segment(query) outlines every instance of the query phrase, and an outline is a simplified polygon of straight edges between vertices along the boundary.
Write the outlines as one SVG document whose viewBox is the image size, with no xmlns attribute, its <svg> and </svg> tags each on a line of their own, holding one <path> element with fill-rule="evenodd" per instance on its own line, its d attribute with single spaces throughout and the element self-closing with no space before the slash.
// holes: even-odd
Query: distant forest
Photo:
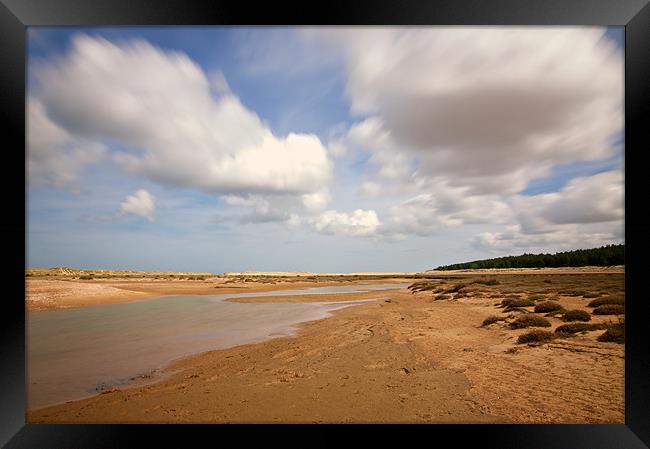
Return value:
<svg viewBox="0 0 650 449">
<path fill-rule="evenodd" d="M 583 249 L 552 254 L 525 254 L 517 256 L 509 256 L 497 258 L 481 260 L 444 266 L 440 266 L 435 270 L 453 270 L 470 269 L 493 268 L 523 268 L 601 266 L 624 265 L 624 244 L 619 245 L 609 245 L 598 248 L 588 249 Z"/>
</svg>

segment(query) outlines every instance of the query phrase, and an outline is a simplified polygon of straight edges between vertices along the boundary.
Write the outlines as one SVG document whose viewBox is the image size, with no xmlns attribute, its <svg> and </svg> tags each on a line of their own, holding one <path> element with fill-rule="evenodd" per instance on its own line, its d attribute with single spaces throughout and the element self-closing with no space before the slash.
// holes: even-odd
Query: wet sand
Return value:
<svg viewBox="0 0 650 449">
<path fill-rule="evenodd" d="M 624 345 L 596 341 L 602 330 L 532 346 L 516 344 L 516 338 L 527 329 L 511 330 L 503 322 L 481 327 L 486 316 L 503 313 L 494 305 L 507 295 L 549 294 L 566 307 L 585 309 L 589 299 L 568 290 L 581 288 L 600 293 L 623 290 L 623 272 L 596 275 L 502 275 L 499 285 L 470 284 L 481 276 L 456 277 L 468 285 L 464 295 L 438 301 L 430 290 L 414 294 L 405 289 L 381 293 L 389 299 L 337 311 L 332 317 L 302 324 L 297 335 L 200 354 L 182 360 L 167 368 L 168 378 L 152 385 L 108 392 L 91 398 L 29 412 L 27 422 L 133 422 L 437 422 L 478 423 L 624 423 Z M 363 294 L 336 295 L 336 300 L 365 298 Z M 293 296 L 284 300 L 309 301 L 315 297 Z M 564 323 L 557 317 L 548 317 L 554 328 Z M 612 320 L 611 316 L 594 316 L 592 322 Z M 287 285 L 268 285 L 268 289 L 286 289 Z M 268 301 L 279 298 L 265 297 L 245 300 Z"/>
</svg>

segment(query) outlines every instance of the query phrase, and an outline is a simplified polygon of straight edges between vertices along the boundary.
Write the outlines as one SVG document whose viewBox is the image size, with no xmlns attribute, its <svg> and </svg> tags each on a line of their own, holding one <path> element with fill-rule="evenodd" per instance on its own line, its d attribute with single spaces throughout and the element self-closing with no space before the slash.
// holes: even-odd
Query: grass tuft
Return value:
<svg viewBox="0 0 650 449">
<path fill-rule="evenodd" d="M 543 294 L 535 294 L 529 296 L 528 299 L 534 301 L 538 301 L 543 299 L 547 296 Z"/>
<path fill-rule="evenodd" d="M 583 298 L 596 298 L 602 295 L 598 292 L 591 292 L 583 295 Z"/>
<path fill-rule="evenodd" d="M 603 323 L 571 323 L 559 326 L 555 329 L 555 333 L 562 334 L 572 334 L 589 331 L 607 329 L 607 324 Z"/>
<path fill-rule="evenodd" d="M 536 305 L 534 302 L 528 299 L 516 298 L 507 298 L 502 301 L 501 305 L 509 309 L 521 307 L 528 307 Z"/>
<path fill-rule="evenodd" d="M 546 301 L 535 305 L 534 313 L 541 313 L 558 311 L 563 310 L 563 309 L 562 305 L 557 302 L 553 301 Z"/>
<path fill-rule="evenodd" d="M 494 315 L 490 315 L 492 316 L 489 316 L 483 321 L 482 326 L 487 326 L 493 324 L 497 322 L 505 319 L 505 318 Z"/>
<path fill-rule="evenodd" d="M 537 329 L 521 335 L 518 337 L 517 344 L 536 343 L 540 343 L 549 341 L 554 339 L 556 336 L 551 332 Z"/>
<path fill-rule="evenodd" d="M 443 292 L 448 293 L 454 293 L 458 292 L 463 289 L 466 285 L 464 284 L 456 284 Z"/>
<path fill-rule="evenodd" d="M 612 304 L 619 305 L 624 305 L 625 301 L 624 297 L 612 296 L 607 296 L 605 297 L 601 297 L 590 302 L 589 301 L 588 307 L 596 307 L 604 305 Z"/>
<path fill-rule="evenodd" d="M 610 342 L 621 343 L 621 344 L 625 342 L 625 325 L 623 320 L 621 322 L 611 325 L 607 328 L 606 332 L 599 336 L 597 339 L 602 342 Z"/>
<path fill-rule="evenodd" d="M 596 315 L 621 315 L 625 313 L 625 309 L 624 305 L 614 304 L 605 304 L 595 308 L 592 313 Z"/>
<path fill-rule="evenodd" d="M 492 278 L 493 279 L 479 279 L 475 280 L 472 282 L 473 284 L 492 285 L 498 285 L 499 283 L 500 282 L 496 279 Z"/>
<path fill-rule="evenodd" d="M 542 317 L 532 314 L 528 313 L 518 317 L 512 322 L 510 324 L 511 329 L 518 329 L 530 327 L 551 327 L 551 323 L 546 319 Z"/>
<path fill-rule="evenodd" d="M 572 310 L 565 311 L 562 317 L 562 321 L 591 321 L 591 315 L 587 311 L 576 309 Z"/>
</svg>

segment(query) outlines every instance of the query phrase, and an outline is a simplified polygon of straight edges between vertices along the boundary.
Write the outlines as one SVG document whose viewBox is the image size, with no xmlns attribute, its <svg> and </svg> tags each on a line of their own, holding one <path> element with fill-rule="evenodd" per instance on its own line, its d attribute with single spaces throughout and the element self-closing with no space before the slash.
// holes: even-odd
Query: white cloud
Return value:
<svg viewBox="0 0 650 449">
<path fill-rule="evenodd" d="M 573 178 L 560 192 L 528 196 L 516 196 L 510 199 L 511 207 L 515 212 L 516 224 L 510 226 L 503 232 L 485 232 L 477 235 L 471 242 L 478 247 L 508 251 L 518 248 L 541 248 L 550 247 L 564 249 L 599 246 L 623 240 L 624 199 L 623 173 L 620 169 L 585 177 Z"/>
<path fill-rule="evenodd" d="M 289 134 L 285 137 L 275 136 L 256 114 L 243 106 L 237 97 L 224 91 L 228 84 L 214 73 L 211 82 L 199 66 L 182 53 L 161 50 L 142 40 L 131 41 L 117 45 L 101 38 L 80 35 L 73 38 L 71 51 L 64 57 L 50 60 L 34 68 L 34 78 L 38 83 L 36 93 L 52 121 L 71 134 L 95 140 L 104 139 L 118 141 L 130 150 L 115 155 L 115 160 L 131 172 L 165 184 L 198 188 L 211 192 L 308 194 L 322 190 L 330 180 L 331 166 L 326 150 L 317 137 L 309 134 Z M 211 88 L 221 90 L 223 94 L 215 100 L 211 95 Z"/>
<path fill-rule="evenodd" d="M 252 195 L 243 196 L 235 195 L 225 195 L 220 198 L 225 204 L 239 208 L 244 210 L 244 213 L 238 212 L 219 215 L 222 221 L 229 220 L 235 220 L 241 223 L 257 223 L 280 222 L 288 221 L 291 217 L 289 211 L 297 201 L 294 197 L 286 196 L 274 196 Z"/>
<path fill-rule="evenodd" d="M 27 108 L 28 113 L 27 124 L 27 148 L 28 176 L 29 182 L 35 185 L 44 184 L 49 184 L 59 187 L 68 186 L 76 180 L 83 168 L 102 159 L 106 153 L 103 145 L 74 137 L 64 129 L 51 121 L 45 112 L 42 103 L 33 97 L 29 97 Z"/>
<path fill-rule="evenodd" d="M 427 236 L 442 230 L 467 224 L 484 224 L 505 223 L 514 216 L 509 206 L 496 195 L 471 195 L 467 193 L 468 188 L 451 187 L 443 183 L 434 184 L 425 189 L 434 193 L 423 193 L 409 199 L 398 205 L 391 208 L 391 219 L 384 230 L 388 234 L 404 235 L 413 234 L 421 236 Z"/>
<path fill-rule="evenodd" d="M 323 191 L 314 193 L 302 195 L 302 202 L 305 208 L 310 212 L 319 212 L 325 209 L 331 199 L 330 194 L 326 191 Z"/>
<path fill-rule="evenodd" d="M 351 213 L 339 212 L 332 210 L 325 211 L 316 217 L 311 221 L 315 230 L 323 234 L 357 236 L 371 236 L 376 234 L 381 224 L 374 210 L 367 210 L 357 209 Z"/>
<path fill-rule="evenodd" d="M 531 179 L 545 175 L 554 164 L 603 158 L 610 154 L 609 138 L 623 128 L 623 75 L 622 54 L 606 39 L 602 39 L 605 29 L 585 27 L 434 27 L 428 28 L 318 29 L 309 32 L 344 52 L 347 60 L 347 92 L 353 112 L 366 118 L 350 129 L 349 141 L 371 146 L 381 154 L 375 158 L 387 176 L 404 176 L 412 173 L 392 168 L 396 161 L 387 160 L 384 147 L 389 146 L 393 159 L 404 157 L 418 161 L 418 176 L 446 179 L 452 186 L 469 186 L 473 194 L 514 194 L 523 189 Z"/>
<path fill-rule="evenodd" d="M 155 198 L 147 190 L 141 189 L 130 195 L 127 196 L 120 206 L 119 215 L 131 214 L 140 216 L 152 221 L 156 209 Z"/>
</svg>

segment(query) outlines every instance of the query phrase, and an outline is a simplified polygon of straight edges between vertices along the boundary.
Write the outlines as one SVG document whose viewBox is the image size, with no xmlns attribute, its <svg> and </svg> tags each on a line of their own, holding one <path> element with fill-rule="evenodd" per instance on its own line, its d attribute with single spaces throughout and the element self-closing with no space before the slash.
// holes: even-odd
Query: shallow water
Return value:
<svg viewBox="0 0 650 449">
<path fill-rule="evenodd" d="M 365 301 L 295 303 L 241 303 L 224 301 L 228 298 L 260 297 L 350 293 L 403 288 L 409 284 L 377 284 L 324 287 L 255 293 L 227 294 L 207 296 L 168 296 L 135 302 L 29 313 L 27 317 L 27 390 L 28 408 L 32 409 L 94 395 L 105 389 L 125 386 L 153 379 L 161 367 L 176 359 L 196 353 L 266 340 L 273 337 L 292 335 L 299 323 L 325 318 L 333 311 L 358 304 Z"/>
</svg>

